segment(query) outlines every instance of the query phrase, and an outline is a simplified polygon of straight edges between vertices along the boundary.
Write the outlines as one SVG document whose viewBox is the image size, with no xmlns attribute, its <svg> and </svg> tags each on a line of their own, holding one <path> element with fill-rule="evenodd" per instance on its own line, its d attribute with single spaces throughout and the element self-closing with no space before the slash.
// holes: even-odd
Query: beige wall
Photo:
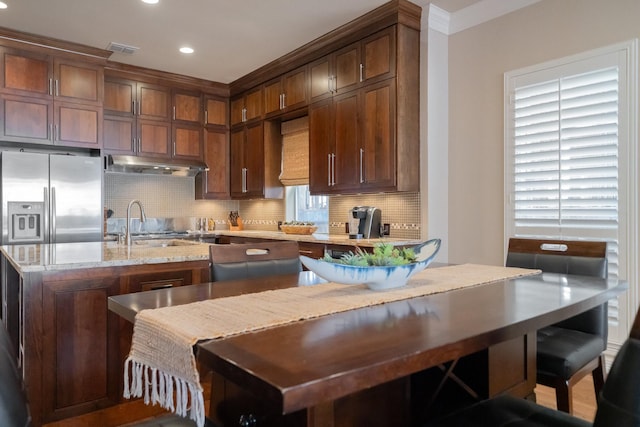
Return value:
<svg viewBox="0 0 640 427">
<path fill-rule="evenodd" d="M 624 41 L 640 37 L 640 0 L 543 0 L 531 6 L 450 36 L 449 43 L 449 262 L 470 262 L 500 264 L 504 262 L 504 225 L 503 204 L 504 192 L 503 81 L 505 72 Z"/>
</svg>

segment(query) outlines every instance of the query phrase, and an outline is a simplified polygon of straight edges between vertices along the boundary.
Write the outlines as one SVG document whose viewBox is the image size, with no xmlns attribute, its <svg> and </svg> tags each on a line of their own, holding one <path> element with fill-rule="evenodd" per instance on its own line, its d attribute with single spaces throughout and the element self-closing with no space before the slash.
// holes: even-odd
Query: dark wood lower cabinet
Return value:
<svg viewBox="0 0 640 427">
<path fill-rule="evenodd" d="M 107 309 L 109 296 L 172 286 L 190 285 L 209 281 L 209 260 L 159 264 L 153 264 L 60 271 L 32 272 L 19 275 L 2 256 L 4 286 L 9 290 L 7 298 L 13 301 L 20 295 L 23 303 L 11 308 L 10 334 L 12 341 L 20 344 L 17 358 L 20 362 L 32 415 L 34 427 L 112 407 L 126 401 L 122 398 L 123 382 L 123 365 L 131 343 L 133 325 Z M 131 414 L 134 421 L 137 414 Z"/>
<path fill-rule="evenodd" d="M 91 280 L 80 279 L 45 281 L 43 285 L 43 317 L 42 356 L 43 391 L 42 410 L 48 420 L 59 419 L 116 404 L 119 400 L 119 376 L 115 375 L 121 365 L 119 355 L 118 326 L 119 318 L 107 310 L 107 297 L 119 294 L 120 286 L 119 277 L 104 277 Z"/>
</svg>

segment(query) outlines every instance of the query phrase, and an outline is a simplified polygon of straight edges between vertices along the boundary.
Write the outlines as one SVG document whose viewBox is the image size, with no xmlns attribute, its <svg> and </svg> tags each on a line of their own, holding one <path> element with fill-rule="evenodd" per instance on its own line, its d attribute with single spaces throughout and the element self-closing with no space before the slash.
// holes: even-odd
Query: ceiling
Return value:
<svg viewBox="0 0 640 427">
<path fill-rule="evenodd" d="M 0 26 L 16 30 L 83 44 L 97 48 L 106 49 L 110 41 L 140 48 L 131 55 L 115 53 L 109 58 L 113 61 L 225 83 L 229 83 L 332 30 L 385 3 L 387 0 L 246 0 L 240 1 L 218 0 L 161 0 L 154 5 L 144 3 L 140 0 L 3 0 L 9 7 L 0 11 Z M 431 3 L 448 12 L 452 13 L 474 4 L 480 0 L 432 0 Z M 189 55 L 181 53 L 177 50 L 184 45 L 192 47 L 196 52 Z M 413 0 L 418 4 L 427 4 L 427 0 Z"/>
</svg>

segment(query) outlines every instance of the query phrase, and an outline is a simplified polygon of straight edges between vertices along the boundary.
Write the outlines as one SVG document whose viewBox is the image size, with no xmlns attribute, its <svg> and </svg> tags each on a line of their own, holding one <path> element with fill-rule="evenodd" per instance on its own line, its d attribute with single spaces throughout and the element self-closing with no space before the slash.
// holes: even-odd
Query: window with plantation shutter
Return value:
<svg viewBox="0 0 640 427">
<path fill-rule="evenodd" d="M 628 202 L 624 197 L 627 184 L 627 159 L 623 158 L 629 144 L 627 93 L 628 52 L 618 47 L 506 74 L 505 138 L 506 204 L 505 213 L 506 237 L 544 237 L 608 241 L 609 277 L 618 277 L 627 266 L 621 266 L 620 246 L 627 246 L 625 233 L 627 217 L 621 214 Z M 611 301 L 609 307 L 611 334 L 615 342 L 621 319 L 619 301 Z M 626 333 L 626 322 L 619 335 L 622 341 Z"/>
</svg>

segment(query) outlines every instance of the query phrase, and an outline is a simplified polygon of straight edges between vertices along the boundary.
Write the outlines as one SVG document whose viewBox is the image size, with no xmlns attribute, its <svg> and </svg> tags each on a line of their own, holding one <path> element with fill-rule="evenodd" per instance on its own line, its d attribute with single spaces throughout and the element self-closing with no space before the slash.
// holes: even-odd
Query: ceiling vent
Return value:
<svg viewBox="0 0 640 427">
<path fill-rule="evenodd" d="M 111 51 L 115 53 L 120 53 L 130 55 L 132 54 L 140 48 L 132 46 L 114 42 L 110 42 L 108 46 L 107 45 L 107 50 Z"/>
</svg>

